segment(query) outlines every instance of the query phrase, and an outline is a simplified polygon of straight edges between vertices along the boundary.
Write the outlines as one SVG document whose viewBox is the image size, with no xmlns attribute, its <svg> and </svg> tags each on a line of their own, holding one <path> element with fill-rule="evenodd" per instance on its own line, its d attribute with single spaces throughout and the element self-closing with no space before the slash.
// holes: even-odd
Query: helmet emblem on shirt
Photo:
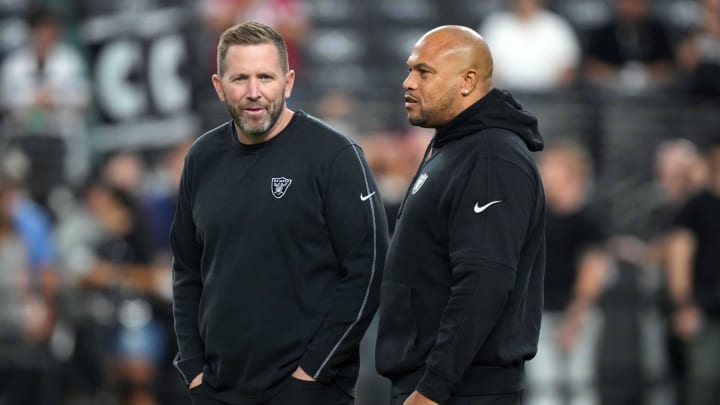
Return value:
<svg viewBox="0 0 720 405">
<path fill-rule="evenodd" d="M 425 173 L 424 173 L 419 176 L 414 185 L 411 191 L 413 195 L 417 193 L 423 185 L 429 176 Z"/>
<path fill-rule="evenodd" d="M 284 178 L 286 177 L 281 177 L 277 178 L 273 177 L 271 180 L 271 191 L 273 196 L 278 199 L 282 198 L 286 193 L 292 182 L 292 179 Z"/>
</svg>

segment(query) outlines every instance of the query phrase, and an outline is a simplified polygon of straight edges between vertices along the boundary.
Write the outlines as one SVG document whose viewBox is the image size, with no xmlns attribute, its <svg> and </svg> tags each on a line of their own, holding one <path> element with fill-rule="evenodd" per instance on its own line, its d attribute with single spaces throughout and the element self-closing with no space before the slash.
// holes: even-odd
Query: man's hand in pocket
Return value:
<svg viewBox="0 0 720 405">
<path fill-rule="evenodd" d="M 188 387 L 191 391 L 194 387 L 195 388 L 202 384 L 202 381 L 203 373 L 199 373 L 191 382 Z"/>
<path fill-rule="evenodd" d="M 309 375 L 300 367 L 298 367 L 294 373 L 293 371 L 292 377 L 299 380 L 306 381 L 317 381 Z"/>
</svg>

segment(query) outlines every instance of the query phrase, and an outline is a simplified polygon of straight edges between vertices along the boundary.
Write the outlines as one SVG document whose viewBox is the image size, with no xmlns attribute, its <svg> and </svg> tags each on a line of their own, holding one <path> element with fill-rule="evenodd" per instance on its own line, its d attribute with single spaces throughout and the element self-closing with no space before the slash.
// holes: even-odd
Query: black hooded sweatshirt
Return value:
<svg viewBox="0 0 720 405">
<path fill-rule="evenodd" d="M 541 318 L 545 253 L 545 201 L 542 183 L 530 152 L 542 150 L 543 142 L 537 128 L 537 119 L 525 111 L 509 93 L 495 89 L 439 130 L 432 142 L 432 157 L 423 162 L 400 209 L 397 226 L 387 257 L 381 292 L 380 322 L 376 356 L 377 371 L 393 381 L 393 394 L 406 394 L 415 390 L 441 404 L 452 395 L 480 395 L 510 393 L 523 390 L 524 362 L 535 356 Z"/>
</svg>

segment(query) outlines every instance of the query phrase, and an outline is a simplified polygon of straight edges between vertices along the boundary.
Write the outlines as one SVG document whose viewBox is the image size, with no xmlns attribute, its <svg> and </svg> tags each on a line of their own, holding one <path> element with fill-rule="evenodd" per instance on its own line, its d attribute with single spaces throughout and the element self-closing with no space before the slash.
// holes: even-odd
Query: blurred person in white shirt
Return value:
<svg viewBox="0 0 720 405">
<path fill-rule="evenodd" d="M 298 73 L 302 65 L 300 47 L 303 40 L 309 30 L 310 23 L 307 2 L 306 0 L 202 0 L 200 3 L 201 13 L 210 27 L 218 35 L 234 24 L 253 21 L 262 23 L 271 26 L 281 34 L 287 43 L 289 64 Z M 213 48 L 213 59 L 215 51 Z"/>
<path fill-rule="evenodd" d="M 87 150 L 83 138 L 85 134 L 85 114 L 90 102 L 90 89 L 89 78 L 84 61 L 80 52 L 64 42 L 62 35 L 63 27 L 59 18 L 45 8 L 35 8 L 29 13 L 27 22 L 31 33 L 28 43 L 11 53 L 4 62 L 0 74 L 0 108 L 6 111 L 11 129 L 21 135 L 43 135 L 58 136 L 65 139 L 68 155 L 66 160 L 68 175 L 74 179 L 79 179 L 86 169 L 87 160 Z"/>
<path fill-rule="evenodd" d="M 512 0 L 510 10 L 489 15 L 480 28 L 480 32 L 488 43 L 493 52 L 495 81 L 501 86 L 516 90 L 533 91 L 545 91 L 568 86 L 573 82 L 581 55 L 580 47 L 574 30 L 563 18 L 543 8 L 543 0 Z"/>
</svg>

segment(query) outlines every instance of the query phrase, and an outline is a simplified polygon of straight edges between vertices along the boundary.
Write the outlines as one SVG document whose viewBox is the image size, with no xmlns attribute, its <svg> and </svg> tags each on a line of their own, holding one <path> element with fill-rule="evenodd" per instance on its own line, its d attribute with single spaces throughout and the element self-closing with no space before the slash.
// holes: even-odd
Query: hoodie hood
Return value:
<svg viewBox="0 0 720 405">
<path fill-rule="evenodd" d="M 518 101 L 507 91 L 493 88 L 488 94 L 461 113 L 443 127 L 438 128 L 432 145 L 435 149 L 447 143 L 463 137 L 476 134 L 482 130 L 492 128 L 500 128 L 508 130 L 522 138 L 530 151 L 541 151 L 543 147 L 543 139 L 539 132 L 537 118 L 524 110 Z"/>
</svg>

